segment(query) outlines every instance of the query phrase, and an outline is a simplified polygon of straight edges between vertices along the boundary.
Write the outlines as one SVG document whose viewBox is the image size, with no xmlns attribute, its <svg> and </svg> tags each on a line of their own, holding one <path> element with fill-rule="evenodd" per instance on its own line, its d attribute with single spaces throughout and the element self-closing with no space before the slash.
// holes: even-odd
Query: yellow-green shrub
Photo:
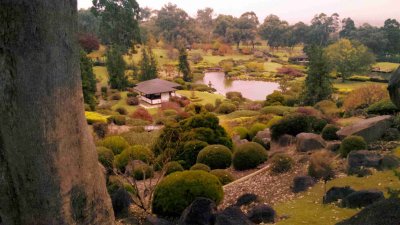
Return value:
<svg viewBox="0 0 400 225">
<path fill-rule="evenodd" d="M 86 111 L 85 114 L 86 119 L 88 123 L 88 124 L 99 123 L 107 123 L 110 116 L 106 116 L 99 113 L 94 112 L 90 112 Z"/>
<path fill-rule="evenodd" d="M 112 150 L 115 156 L 119 154 L 125 149 L 129 147 L 129 145 L 128 143 L 123 137 L 119 136 L 110 136 L 108 137 L 107 137 L 103 140 L 99 142 L 99 145 L 107 148 Z"/>
</svg>

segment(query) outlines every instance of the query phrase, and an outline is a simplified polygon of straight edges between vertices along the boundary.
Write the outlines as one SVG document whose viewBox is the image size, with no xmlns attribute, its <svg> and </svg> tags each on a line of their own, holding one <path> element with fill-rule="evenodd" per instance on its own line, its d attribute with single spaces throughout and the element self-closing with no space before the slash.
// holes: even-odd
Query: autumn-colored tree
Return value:
<svg viewBox="0 0 400 225">
<path fill-rule="evenodd" d="M 384 99 L 388 99 L 389 97 L 388 92 L 384 86 L 383 85 L 375 84 L 369 84 L 371 85 L 366 85 L 356 89 L 349 93 L 344 102 L 343 106 L 346 111 L 350 111 L 367 107 L 372 104 L 380 101 Z"/>
</svg>

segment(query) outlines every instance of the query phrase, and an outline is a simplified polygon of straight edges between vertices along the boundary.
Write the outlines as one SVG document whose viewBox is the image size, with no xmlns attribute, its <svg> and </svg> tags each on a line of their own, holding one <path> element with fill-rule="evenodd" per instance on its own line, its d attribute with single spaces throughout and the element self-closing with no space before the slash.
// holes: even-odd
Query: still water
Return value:
<svg viewBox="0 0 400 225">
<path fill-rule="evenodd" d="M 226 79 L 224 73 L 218 72 L 211 72 L 205 74 L 204 79 L 197 82 L 208 85 L 211 82 L 212 87 L 215 88 L 217 93 L 224 95 L 228 92 L 236 91 L 237 92 L 241 92 L 243 96 L 248 99 L 255 100 L 265 100 L 266 96 L 270 94 L 274 91 L 279 89 L 279 83 L 261 81 L 241 80 L 232 80 Z"/>
</svg>

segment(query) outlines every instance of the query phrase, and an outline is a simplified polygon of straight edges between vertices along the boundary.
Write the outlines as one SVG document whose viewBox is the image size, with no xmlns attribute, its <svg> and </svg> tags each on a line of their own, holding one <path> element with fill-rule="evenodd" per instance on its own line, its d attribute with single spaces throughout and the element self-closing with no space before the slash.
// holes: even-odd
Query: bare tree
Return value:
<svg viewBox="0 0 400 225">
<path fill-rule="evenodd" d="M 0 214 L 2 222 L 8 225 L 82 224 L 114 224 L 114 217 L 109 196 L 106 189 L 104 176 L 98 163 L 94 143 L 88 131 L 84 115 L 83 99 L 80 75 L 78 46 L 76 42 L 77 20 L 77 0 L 0 0 L 0 203 Z"/>
</svg>

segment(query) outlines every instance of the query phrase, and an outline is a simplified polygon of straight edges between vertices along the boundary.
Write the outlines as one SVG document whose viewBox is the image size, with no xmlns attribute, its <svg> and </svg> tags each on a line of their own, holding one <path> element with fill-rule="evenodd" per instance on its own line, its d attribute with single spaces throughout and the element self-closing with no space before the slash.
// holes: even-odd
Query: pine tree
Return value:
<svg viewBox="0 0 400 225">
<path fill-rule="evenodd" d="M 126 75 L 125 77 L 125 72 L 126 64 L 122 56 L 122 52 L 120 47 L 116 46 L 112 46 L 109 50 L 107 54 L 107 60 L 106 64 L 109 75 L 109 83 L 111 87 L 111 88 L 121 90 L 125 89 L 128 85 L 128 81 Z"/>
<path fill-rule="evenodd" d="M 179 64 L 178 66 L 179 72 L 183 74 L 183 80 L 187 82 L 190 82 L 192 79 L 190 66 L 188 60 L 188 55 L 185 49 L 186 48 L 181 48 L 180 51 L 179 60 Z"/>
<path fill-rule="evenodd" d="M 332 84 L 329 77 L 329 65 L 323 50 L 321 47 L 313 46 L 308 49 L 308 54 L 310 62 L 309 61 L 307 76 L 305 81 L 305 85 L 303 94 L 303 98 L 304 104 L 309 105 L 313 105 L 318 102 L 326 99 L 330 98 L 333 91 Z"/>
<path fill-rule="evenodd" d="M 95 110 L 96 102 L 95 91 L 96 93 L 96 81 L 95 76 L 93 72 L 93 69 L 91 60 L 89 59 L 84 51 L 81 51 L 80 56 L 80 64 L 82 83 L 84 102 L 89 105 L 91 110 Z"/>
<path fill-rule="evenodd" d="M 150 48 L 147 51 L 144 47 L 142 50 L 142 59 L 140 65 L 140 73 L 139 80 L 142 81 L 150 80 L 152 79 L 157 78 L 158 73 L 157 64 L 155 57 Z"/>
</svg>

